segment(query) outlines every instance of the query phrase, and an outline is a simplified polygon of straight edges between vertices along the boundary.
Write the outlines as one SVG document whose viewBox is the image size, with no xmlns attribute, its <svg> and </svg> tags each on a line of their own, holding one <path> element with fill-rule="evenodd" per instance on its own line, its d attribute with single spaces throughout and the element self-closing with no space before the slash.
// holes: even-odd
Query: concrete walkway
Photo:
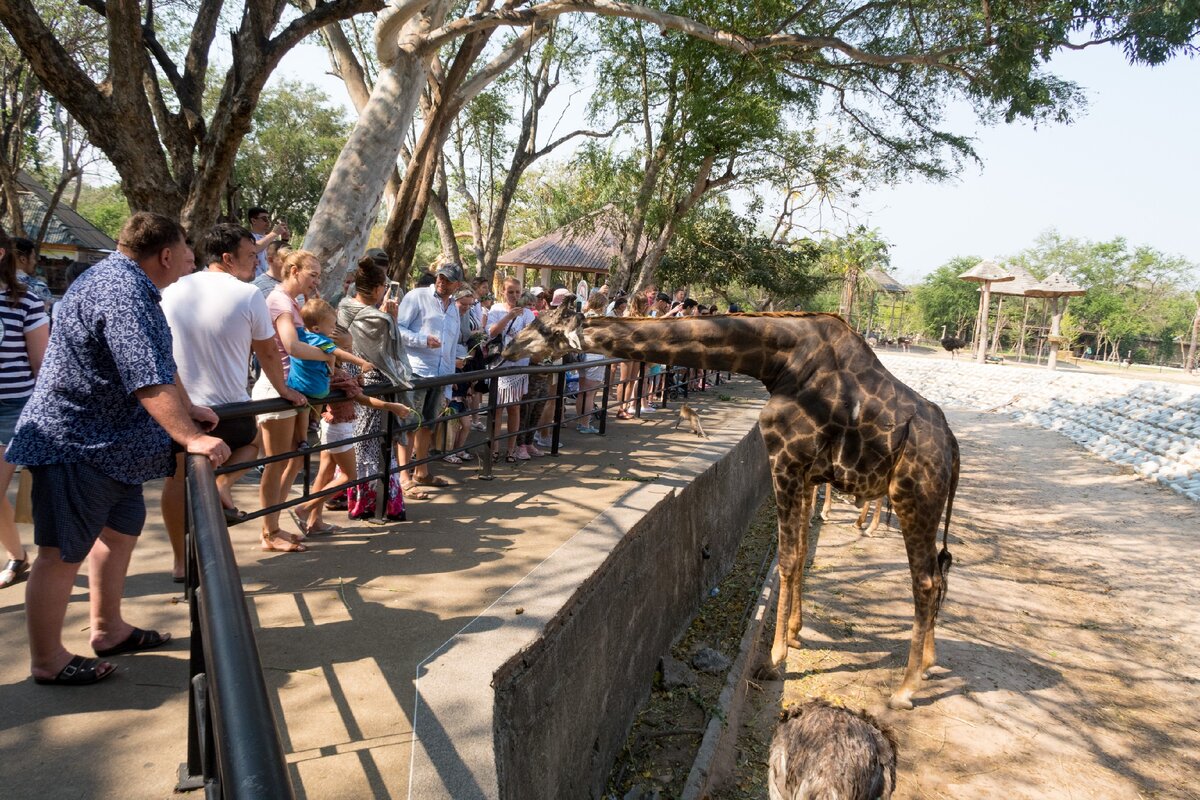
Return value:
<svg viewBox="0 0 1200 800">
<path fill-rule="evenodd" d="M 561 457 L 497 467 L 495 481 L 476 481 L 477 467 L 439 465 L 439 472 L 457 482 L 431 500 L 409 502 L 408 522 L 381 527 L 359 526 L 332 538 L 317 539 L 305 554 L 267 554 L 257 550 L 258 523 L 251 522 L 231 530 L 266 676 L 299 797 L 409 797 L 414 681 L 418 665 L 448 642 L 581 528 L 643 483 L 653 481 L 702 446 L 669 409 L 639 421 L 611 422 L 606 437 L 584 436 L 567 427 Z M 124 614 L 135 625 L 173 631 L 177 640 L 161 650 L 118 658 L 119 673 L 98 686 L 70 689 L 37 686 L 29 679 L 22 588 L 0 590 L 0 796 L 7 798 L 165 798 L 173 792 L 177 767 L 186 758 L 187 606 L 169 576 L 170 551 L 156 512 L 158 485 L 147 485 L 151 516 L 130 568 Z M 760 383 L 739 378 L 692 398 L 710 432 L 750 427 L 766 395 Z M 80 577 L 65 624 L 67 646 L 87 655 L 87 578 Z M 256 486 L 241 485 L 236 499 L 243 508 L 256 507 Z M 492 675 L 483 669 L 476 679 L 487 685 Z M 346 525 L 345 515 L 334 513 L 329 521 Z M 32 532 L 22 525 L 23 540 L 31 544 Z"/>
</svg>

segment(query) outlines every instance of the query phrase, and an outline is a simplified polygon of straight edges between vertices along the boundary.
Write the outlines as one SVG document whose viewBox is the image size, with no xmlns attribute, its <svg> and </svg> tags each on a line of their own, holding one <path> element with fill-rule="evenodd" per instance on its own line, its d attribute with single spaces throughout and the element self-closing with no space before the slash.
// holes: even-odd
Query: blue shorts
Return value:
<svg viewBox="0 0 1200 800">
<path fill-rule="evenodd" d="M 0 400 L 0 444 L 6 447 L 12 440 L 16 424 L 28 398 Z"/>
<path fill-rule="evenodd" d="M 35 543 L 41 547 L 59 548 L 63 562 L 78 563 L 85 559 L 105 526 L 122 534 L 140 536 L 146 517 L 146 509 L 141 484 L 126 484 L 111 478 L 96 468 L 84 463 L 29 466 L 32 477 L 32 510 Z"/>
</svg>

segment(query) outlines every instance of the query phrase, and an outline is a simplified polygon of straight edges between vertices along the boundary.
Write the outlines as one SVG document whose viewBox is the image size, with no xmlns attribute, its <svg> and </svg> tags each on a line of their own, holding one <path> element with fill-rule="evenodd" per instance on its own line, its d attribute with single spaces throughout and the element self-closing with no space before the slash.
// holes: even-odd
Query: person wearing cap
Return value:
<svg viewBox="0 0 1200 800">
<path fill-rule="evenodd" d="M 540 286 L 535 286 L 530 289 L 530 293 L 534 299 L 534 304 L 531 309 L 535 316 L 542 314 L 549 308 L 548 301 L 548 296 L 544 287 Z"/>
<path fill-rule="evenodd" d="M 460 334 L 460 315 L 452 298 L 464 280 L 462 266 L 454 262 L 446 262 L 435 271 L 433 285 L 411 290 L 401 301 L 396 319 L 397 327 L 408 352 L 415 379 L 432 378 L 453 374 L 455 370 L 455 356 Z M 420 461 L 428 456 L 433 437 L 432 426 L 442 409 L 445 396 L 445 387 L 414 389 L 414 406 L 425 423 L 414 433 L 412 460 Z M 450 483 L 441 477 L 431 475 L 428 463 L 415 466 L 412 473 L 413 484 L 443 486 Z"/>
</svg>

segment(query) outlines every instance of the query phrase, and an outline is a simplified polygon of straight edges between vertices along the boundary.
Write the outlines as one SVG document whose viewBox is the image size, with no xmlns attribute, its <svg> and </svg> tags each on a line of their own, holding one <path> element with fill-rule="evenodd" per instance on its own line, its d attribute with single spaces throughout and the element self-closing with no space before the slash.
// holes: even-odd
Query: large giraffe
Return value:
<svg viewBox="0 0 1200 800">
<path fill-rule="evenodd" d="M 516 336 L 503 357 L 556 357 L 568 352 L 595 352 L 626 359 L 742 373 L 762 380 L 771 395 L 760 415 L 760 429 L 769 454 L 779 518 L 778 542 L 780 588 L 771 664 L 782 669 L 789 646 L 798 647 L 802 616 L 802 583 L 815 484 L 825 482 L 864 501 L 887 494 L 898 517 L 907 552 L 916 609 L 906 672 L 888 705 L 907 710 L 924 674 L 935 662 L 934 628 L 951 561 L 946 539 L 959 471 L 959 448 L 940 408 L 891 376 L 862 339 L 837 316 L 817 313 L 766 314 L 658 319 L 584 317 L 565 301 L 560 310 L 543 316 Z M 945 508 L 942 550 L 937 552 L 937 527 Z"/>
</svg>

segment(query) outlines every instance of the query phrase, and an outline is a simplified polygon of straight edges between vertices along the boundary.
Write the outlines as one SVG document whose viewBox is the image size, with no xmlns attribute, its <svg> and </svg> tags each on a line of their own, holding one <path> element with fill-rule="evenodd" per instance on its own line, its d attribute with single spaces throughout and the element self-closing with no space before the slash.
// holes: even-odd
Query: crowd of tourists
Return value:
<svg viewBox="0 0 1200 800">
<path fill-rule="evenodd" d="M 229 524 L 246 520 L 232 492 L 248 461 L 265 460 L 258 477 L 263 551 L 304 552 L 308 537 L 340 531 L 328 518 L 332 508 L 357 519 L 405 519 L 405 499 L 427 499 L 432 489 L 449 483 L 431 464 L 460 464 L 478 457 L 465 447 L 472 430 L 485 431 L 485 407 L 500 404 L 492 458 L 515 464 L 545 455 L 553 422 L 551 374 L 498 375 L 496 398 L 488 398 L 491 381 L 472 381 L 415 390 L 413 382 L 481 368 L 485 342 L 499 349 L 542 315 L 570 301 L 586 315 L 671 316 L 716 313 L 679 292 L 673 297 L 655 290 L 610 296 L 604 286 L 579 299 L 565 287 L 524 286 L 515 278 L 504 279 L 499 299 L 486 279 L 467 280 L 459 263 L 440 262 L 408 292 L 389 279 L 385 252 L 368 250 L 333 296 L 319 296 L 321 265 L 314 253 L 289 246 L 290 231 L 257 207 L 249 211 L 248 228 L 222 222 L 192 243 L 176 221 L 153 213 L 135 213 L 123 226 L 116 251 L 90 268 L 73 270 L 60 300 L 37 275 L 34 243 L 0 232 L 0 484 L 0 544 L 6 557 L 0 589 L 27 578 L 26 609 L 32 676 L 38 684 L 75 685 L 99 682 L 116 668 L 105 658 L 162 646 L 171 634 L 137 628 L 121 616 L 125 576 L 147 513 L 142 484 L 162 478 L 161 514 L 173 551 L 172 578 L 184 581 L 184 459 L 189 453 L 235 469 L 217 478 L 217 490 Z M 88 560 L 92 657 L 73 654 L 63 645 L 62 629 L 71 590 L 83 560 Z M 662 388 L 662 367 L 622 363 L 613 372 L 613 400 L 619 419 L 655 409 L 646 399 L 639 410 L 636 377 L 644 368 L 646 398 Z M 606 368 L 586 365 L 602 356 L 581 355 L 575 404 L 579 434 L 596 434 L 593 411 Z M 323 446 L 310 493 L 322 495 L 288 509 L 297 530 L 285 530 L 280 515 L 304 459 L 285 456 L 309 447 L 314 436 Z M 221 419 L 212 409 L 253 400 L 282 399 L 270 412 Z M 19 510 L 32 524 L 38 557 L 32 560 L 15 527 Z M 18 465 L 24 470 L 16 509 L 7 497 Z M 392 473 L 378 498 L 375 481 L 357 485 L 358 476 Z M 381 396 L 363 390 L 385 386 L 397 390 Z M 388 430 L 396 432 L 392 446 L 380 446 Z M 341 392 L 345 400 L 323 403 L 330 392 Z M 527 365 L 524 359 L 497 367 Z"/>
</svg>

